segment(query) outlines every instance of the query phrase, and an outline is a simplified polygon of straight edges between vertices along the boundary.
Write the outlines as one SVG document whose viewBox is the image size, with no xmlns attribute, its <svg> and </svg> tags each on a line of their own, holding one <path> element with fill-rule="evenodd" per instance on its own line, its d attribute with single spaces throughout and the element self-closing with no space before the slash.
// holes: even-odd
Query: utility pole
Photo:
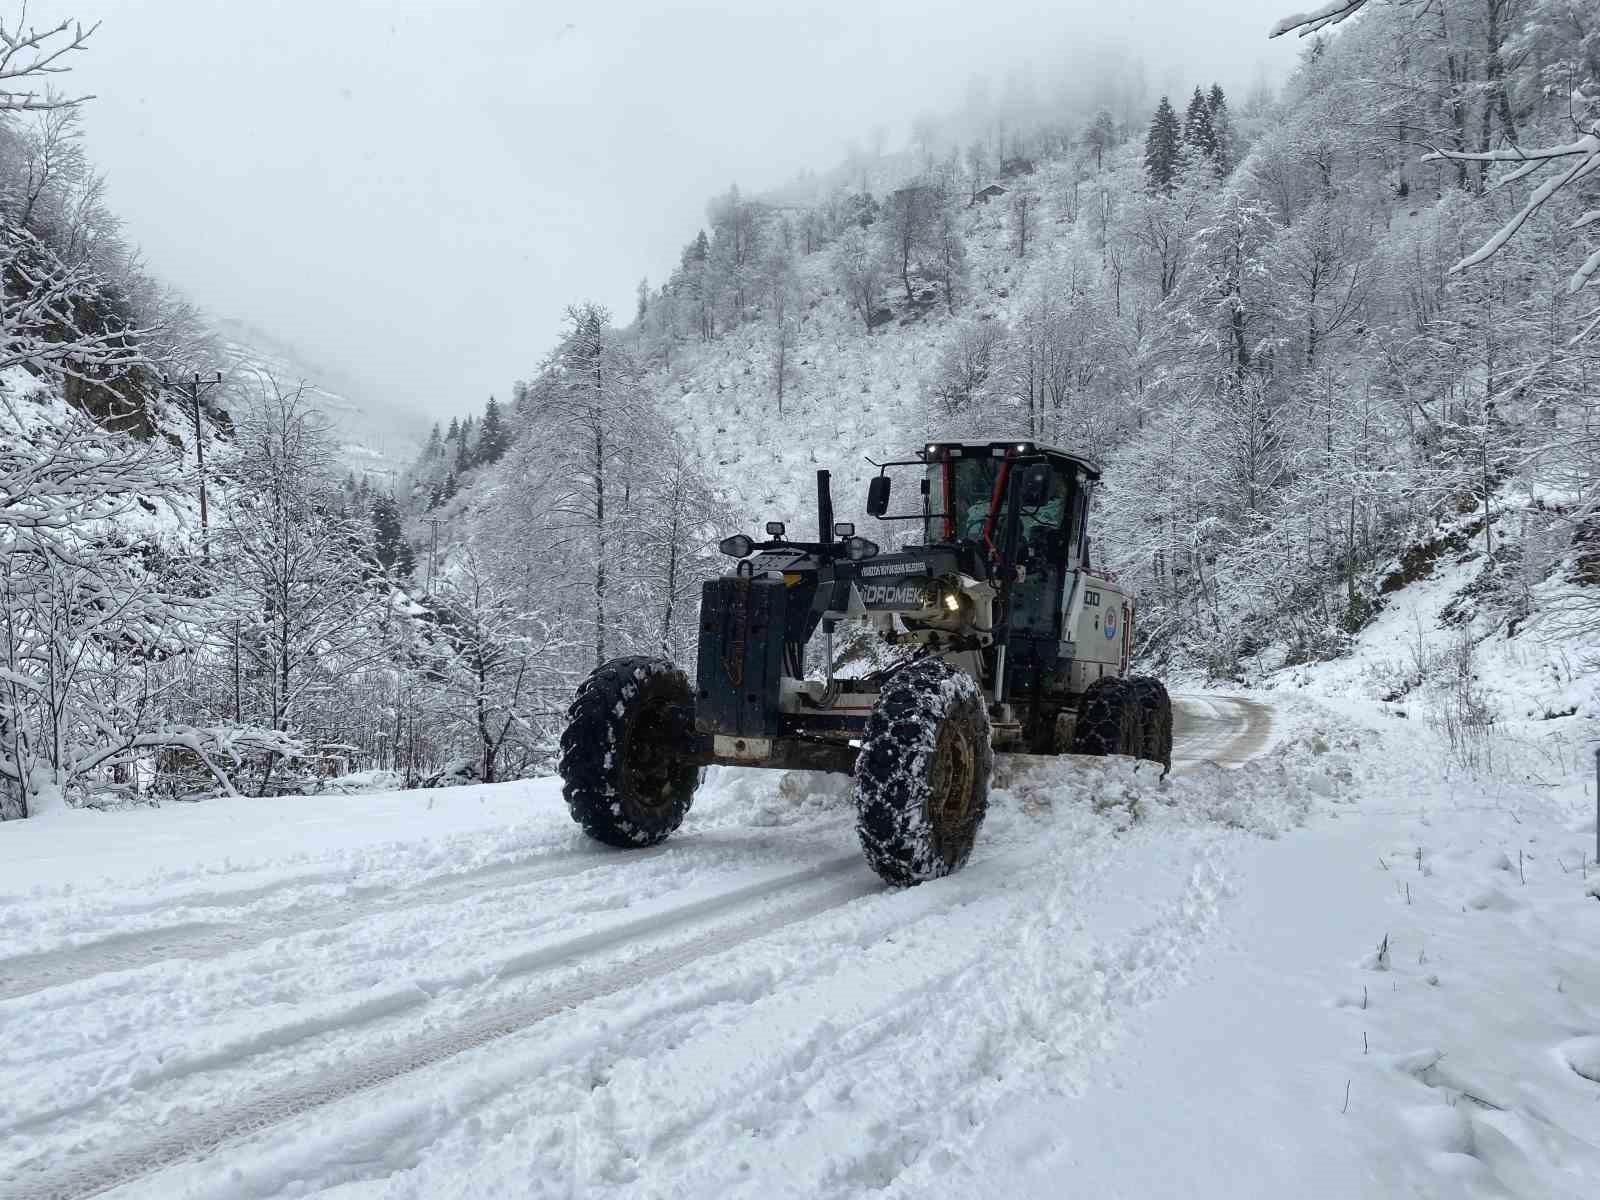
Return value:
<svg viewBox="0 0 1600 1200">
<path fill-rule="evenodd" d="M 428 596 L 432 595 L 435 568 L 437 553 L 437 534 L 439 522 L 438 518 L 430 518 L 429 522 L 432 532 L 432 539 L 428 575 Z"/>
<path fill-rule="evenodd" d="M 222 376 L 219 370 L 212 378 L 202 379 L 196 371 L 188 381 L 174 381 L 162 376 L 163 385 L 171 388 L 190 401 L 192 411 L 196 442 L 203 558 L 209 565 L 209 540 L 207 495 L 204 468 L 203 443 L 201 420 L 201 399 L 206 391 L 221 385 Z"/>
</svg>

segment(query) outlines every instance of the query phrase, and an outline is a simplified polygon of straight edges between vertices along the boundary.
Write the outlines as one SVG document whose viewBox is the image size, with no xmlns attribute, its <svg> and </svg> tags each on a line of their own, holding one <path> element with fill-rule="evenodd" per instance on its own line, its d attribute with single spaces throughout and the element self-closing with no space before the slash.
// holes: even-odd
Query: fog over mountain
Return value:
<svg viewBox="0 0 1600 1200">
<path fill-rule="evenodd" d="M 249 11 L 192 0 L 104 0 L 87 9 L 51 0 L 30 10 L 39 25 L 66 15 L 103 22 L 92 51 L 74 64 L 73 86 L 106 98 L 84 110 L 89 153 L 108 176 L 108 198 L 158 271 L 208 309 L 262 326 L 398 402 L 440 414 L 458 411 L 528 375 L 554 342 L 566 304 L 592 297 L 628 316 L 639 276 L 661 279 L 704 214 L 707 197 L 733 183 L 754 191 L 838 163 L 850 152 L 903 147 L 914 116 L 1030 89 L 1045 103 L 1054 90 L 1125 62 L 1141 114 L 1161 89 L 1184 95 L 1203 78 L 1242 96 L 1259 77 L 1280 78 L 1296 59 L 1294 39 L 1266 40 L 1282 0 L 1196 6 L 1173 0 L 1096 4 L 849 2 L 728 7 L 491 1 L 470 9 L 415 2 L 375 6 L 343 0 L 281 0 Z"/>
</svg>

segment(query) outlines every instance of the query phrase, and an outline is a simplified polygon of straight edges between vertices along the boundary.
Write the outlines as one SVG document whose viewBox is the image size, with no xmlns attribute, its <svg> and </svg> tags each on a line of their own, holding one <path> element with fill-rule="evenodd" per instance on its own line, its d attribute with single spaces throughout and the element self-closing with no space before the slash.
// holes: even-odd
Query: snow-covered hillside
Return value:
<svg viewBox="0 0 1600 1200">
<path fill-rule="evenodd" d="M 748 530 L 757 531 L 766 520 L 779 519 L 808 534 L 815 528 L 815 472 L 831 470 L 838 517 L 875 534 L 888 532 L 863 516 L 867 482 L 878 470 L 869 462 L 908 458 L 931 436 L 952 430 L 930 400 L 929 388 L 940 355 L 958 328 L 970 323 L 1013 321 L 1024 301 L 1015 291 L 1033 273 L 1012 248 L 1006 209 L 998 204 L 968 207 L 960 218 L 973 267 L 970 294 L 958 313 L 952 314 L 925 281 L 917 285 L 918 302 L 908 305 L 896 284 L 886 290 L 881 310 L 894 315 L 867 336 L 836 283 L 827 254 L 807 255 L 797 266 L 799 292 L 814 297 L 797 324 L 781 413 L 773 389 L 772 330 L 760 322 L 738 326 L 708 345 L 686 344 L 675 351 L 671 363 L 652 372 L 651 386 L 662 407 L 727 494 Z M 1040 198 L 1040 223 L 1060 220 L 1051 201 L 1055 170 L 1025 185 Z"/>
<path fill-rule="evenodd" d="M 391 487 L 424 440 L 428 422 L 424 416 L 395 405 L 392 400 L 377 400 L 363 395 L 361 383 L 324 364 L 313 363 L 302 351 L 251 323 L 233 318 L 218 318 L 212 322 L 220 341 L 224 373 L 230 383 L 249 392 L 259 374 L 269 377 L 286 389 L 306 384 L 317 407 L 332 421 L 344 464 L 356 477 L 369 476 L 376 485 Z"/>
</svg>

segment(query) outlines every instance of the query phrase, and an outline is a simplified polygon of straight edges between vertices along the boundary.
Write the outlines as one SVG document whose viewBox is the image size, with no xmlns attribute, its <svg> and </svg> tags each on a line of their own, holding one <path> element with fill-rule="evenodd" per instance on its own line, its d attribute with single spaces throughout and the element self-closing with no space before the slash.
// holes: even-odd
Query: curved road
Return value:
<svg viewBox="0 0 1600 1200">
<path fill-rule="evenodd" d="M 1204 764 L 1226 767 L 1238 767 L 1267 748 L 1271 728 L 1271 711 L 1259 702 L 1239 697 L 1199 694 L 1174 696 L 1174 771 L 1182 771 Z"/>
</svg>

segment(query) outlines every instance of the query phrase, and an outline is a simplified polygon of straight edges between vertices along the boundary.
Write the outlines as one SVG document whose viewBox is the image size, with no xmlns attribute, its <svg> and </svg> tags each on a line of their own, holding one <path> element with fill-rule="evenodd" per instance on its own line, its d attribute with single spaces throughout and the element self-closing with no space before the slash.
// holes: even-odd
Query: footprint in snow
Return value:
<svg viewBox="0 0 1600 1200">
<path fill-rule="evenodd" d="M 1491 886 L 1473 896 L 1468 902 L 1470 907 L 1479 911 L 1491 911 L 1510 912 L 1521 908 L 1521 903 L 1496 887 Z"/>
</svg>

